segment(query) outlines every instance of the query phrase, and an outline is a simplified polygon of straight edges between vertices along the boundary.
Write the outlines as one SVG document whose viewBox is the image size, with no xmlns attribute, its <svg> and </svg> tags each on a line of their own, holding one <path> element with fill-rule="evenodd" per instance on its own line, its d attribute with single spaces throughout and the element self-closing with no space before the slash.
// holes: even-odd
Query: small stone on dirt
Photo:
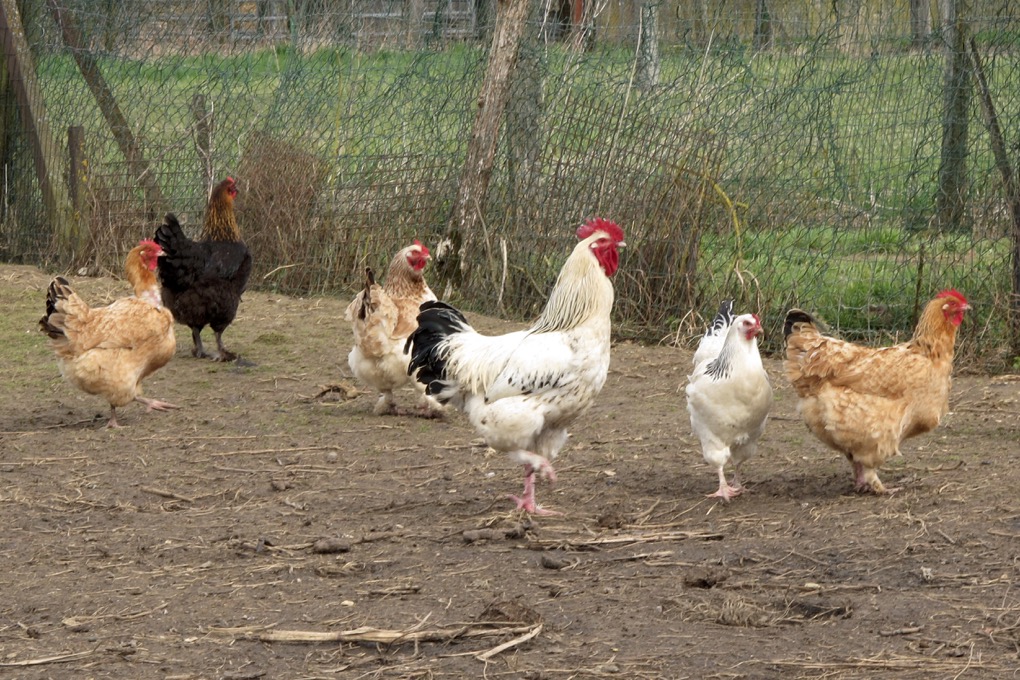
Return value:
<svg viewBox="0 0 1020 680">
<path fill-rule="evenodd" d="M 349 541 L 337 538 L 327 538 L 316 541 L 312 546 L 312 552 L 318 554 L 326 554 L 345 553 L 351 551 L 351 545 Z"/>
</svg>

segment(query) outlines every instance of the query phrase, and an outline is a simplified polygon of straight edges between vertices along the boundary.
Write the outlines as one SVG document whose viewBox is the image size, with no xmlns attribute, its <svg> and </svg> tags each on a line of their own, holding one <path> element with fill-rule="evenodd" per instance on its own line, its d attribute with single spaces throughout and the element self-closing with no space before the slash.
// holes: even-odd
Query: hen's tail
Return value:
<svg viewBox="0 0 1020 680">
<path fill-rule="evenodd" d="M 734 318 L 732 313 L 734 301 L 730 299 L 722 302 L 710 326 L 700 341 L 693 357 L 693 364 L 696 369 L 703 361 L 715 359 L 722 349 L 726 336 Z"/>
<path fill-rule="evenodd" d="M 376 282 L 374 276 L 374 272 L 370 267 L 366 267 L 366 281 L 361 300 L 361 305 L 358 311 L 358 319 L 363 321 L 374 311 L 373 307 L 371 291 Z"/>
<path fill-rule="evenodd" d="M 54 341 L 54 347 L 60 354 L 64 351 L 73 351 L 75 317 L 85 317 L 89 310 L 88 306 L 75 294 L 68 281 L 58 275 L 50 284 L 47 291 L 46 306 L 46 314 L 39 321 L 41 331 Z M 70 333 L 68 328 L 69 324 L 73 327 Z"/>
<path fill-rule="evenodd" d="M 447 356 L 443 342 L 451 335 L 472 329 L 463 314 L 453 307 L 441 301 L 430 301 L 422 304 L 417 319 L 418 327 L 409 337 L 405 345 L 405 352 L 410 351 L 411 357 L 408 369 L 408 375 L 413 375 L 417 381 L 425 385 L 427 394 L 435 396 L 440 402 L 445 404 L 453 397 L 453 393 L 442 394 L 447 386 Z"/>
<path fill-rule="evenodd" d="M 717 336 L 724 333 L 732 323 L 733 319 L 733 310 L 734 300 L 730 299 L 722 302 L 717 313 L 714 318 L 711 325 L 704 335 L 708 336 Z"/>
<path fill-rule="evenodd" d="M 164 252 L 166 256 L 171 256 L 179 250 L 181 242 L 187 239 L 176 216 L 172 213 L 166 213 L 163 223 L 157 228 L 154 239 Z"/>
<path fill-rule="evenodd" d="M 785 319 L 784 328 L 784 340 L 787 340 L 792 333 L 795 332 L 795 326 L 799 324 L 805 324 L 809 325 L 811 329 L 817 331 L 818 322 L 812 315 L 802 310 L 794 308 L 788 311 Z"/>
</svg>

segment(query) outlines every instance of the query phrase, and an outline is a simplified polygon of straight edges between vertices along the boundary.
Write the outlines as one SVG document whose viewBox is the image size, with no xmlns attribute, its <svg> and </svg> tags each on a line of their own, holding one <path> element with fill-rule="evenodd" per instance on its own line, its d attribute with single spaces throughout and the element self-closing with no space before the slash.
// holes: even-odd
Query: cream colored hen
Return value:
<svg viewBox="0 0 1020 680">
<path fill-rule="evenodd" d="M 355 343 L 348 357 L 348 364 L 357 379 L 378 392 L 379 396 L 373 410 L 377 415 L 402 413 L 396 407 L 393 391 L 405 386 L 413 386 L 420 394 L 417 415 L 433 416 L 441 412 L 442 408 L 435 400 L 424 395 L 424 387 L 408 376 L 407 369 L 410 357 L 404 346 L 408 337 L 417 327 L 416 320 L 421 303 L 437 299 L 425 281 L 423 271 L 430 257 L 428 248 L 416 241 L 398 252 L 390 263 L 385 285 L 378 285 L 371 269 L 366 269 L 366 284 L 364 290 L 347 306 L 344 319 L 351 322 Z"/>
</svg>

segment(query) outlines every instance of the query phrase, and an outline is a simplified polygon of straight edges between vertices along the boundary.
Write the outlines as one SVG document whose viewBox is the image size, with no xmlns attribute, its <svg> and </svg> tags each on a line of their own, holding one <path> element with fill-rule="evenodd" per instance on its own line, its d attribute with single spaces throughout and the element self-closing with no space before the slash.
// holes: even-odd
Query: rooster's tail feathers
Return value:
<svg viewBox="0 0 1020 680">
<path fill-rule="evenodd" d="M 363 320 L 374 311 L 372 304 L 372 296 L 371 294 L 372 288 L 376 283 L 374 275 L 374 271 L 370 267 L 366 267 L 365 271 L 366 275 L 366 283 L 362 294 L 361 305 L 358 311 L 358 319 Z"/>
<path fill-rule="evenodd" d="M 411 356 L 407 375 L 413 375 L 417 381 L 425 385 L 427 394 L 434 396 L 442 403 L 447 403 L 454 395 L 454 391 L 448 390 L 447 375 L 447 358 L 443 343 L 450 335 L 472 329 L 463 314 L 449 304 L 439 301 L 429 301 L 422 304 L 417 319 L 418 327 L 409 337 L 405 345 L 405 352 L 410 352 Z"/>
<path fill-rule="evenodd" d="M 802 323 L 807 323 L 813 327 L 817 327 L 817 320 L 810 314 L 802 310 L 794 308 L 788 311 L 785 319 L 784 328 L 784 340 L 788 338 L 794 330 L 794 325 Z"/>
</svg>

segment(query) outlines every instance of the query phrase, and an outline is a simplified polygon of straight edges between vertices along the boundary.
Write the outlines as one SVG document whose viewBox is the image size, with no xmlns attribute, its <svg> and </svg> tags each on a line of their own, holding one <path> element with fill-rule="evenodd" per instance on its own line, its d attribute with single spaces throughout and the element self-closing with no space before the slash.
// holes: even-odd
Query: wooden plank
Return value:
<svg viewBox="0 0 1020 680">
<path fill-rule="evenodd" d="M 37 175 L 48 220 L 52 226 L 65 255 L 70 255 L 81 247 L 81 231 L 73 213 L 62 171 L 62 153 L 50 129 L 41 89 L 37 79 L 33 60 L 16 0 L 0 0 L 0 24 L 9 82 L 14 91 L 21 117 L 22 126 L 31 147 Z"/>
<path fill-rule="evenodd" d="M 67 129 L 67 157 L 70 161 L 70 167 L 67 173 L 67 187 L 70 191 L 70 205 L 76 215 L 81 215 L 85 202 L 85 173 L 86 169 L 85 150 L 85 128 L 81 125 L 70 125 Z"/>
<path fill-rule="evenodd" d="M 161 192 L 149 165 L 136 141 L 126 118 L 123 114 L 112 91 L 102 75 L 96 58 L 81 39 L 79 33 L 70 16 L 61 8 L 56 0 L 48 0 L 48 5 L 53 16 L 60 29 L 64 43 L 69 49 L 98 105 L 135 179 L 145 195 L 147 219 L 152 220 L 164 211 L 165 207 Z"/>
</svg>

